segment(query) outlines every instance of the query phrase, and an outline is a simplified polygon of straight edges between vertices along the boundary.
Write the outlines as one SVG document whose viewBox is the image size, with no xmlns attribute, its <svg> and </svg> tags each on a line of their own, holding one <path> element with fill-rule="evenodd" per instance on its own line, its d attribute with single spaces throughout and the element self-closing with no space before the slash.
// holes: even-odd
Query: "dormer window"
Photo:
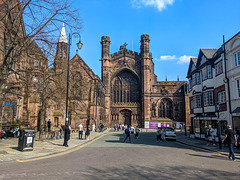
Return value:
<svg viewBox="0 0 240 180">
<path fill-rule="evenodd" d="M 34 66 L 39 66 L 39 63 L 38 59 L 35 59 L 34 64 Z"/>
<path fill-rule="evenodd" d="M 202 70 L 202 79 L 204 82 L 204 80 L 212 78 L 212 69 L 211 65 L 209 65 L 205 66 Z"/>
</svg>

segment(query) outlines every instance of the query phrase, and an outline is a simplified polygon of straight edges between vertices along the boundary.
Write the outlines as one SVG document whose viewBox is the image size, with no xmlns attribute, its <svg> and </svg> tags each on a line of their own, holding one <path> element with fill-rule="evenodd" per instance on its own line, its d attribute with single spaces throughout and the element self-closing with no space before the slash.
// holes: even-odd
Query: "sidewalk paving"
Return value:
<svg viewBox="0 0 240 180">
<path fill-rule="evenodd" d="M 68 142 L 69 147 L 67 147 L 63 146 L 63 143 L 64 139 L 55 140 L 51 139 L 44 139 L 43 141 L 39 141 L 37 137 L 34 141 L 33 151 L 23 151 L 23 152 L 18 150 L 18 138 L 9 138 L 9 140 L 4 140 L 0 139 L 0 163 L 3 162 L 16 161 L 17 159 L 22 160 L 30 159 L 35 158 L 46 156 L 66 151 L 74 148 L 81 145 L 94 139 L 100 136 L 105 132 L 102 133 L 98 132 L 91 132 L 90 136 L 88 141 L 86 140 L 84 134 L 83 137 L 85 139 L 79 139 L 78 136 L 78 132 L 74 133 L 71 133 L 71 137 L 69 141 Z M 107 129 L 106 132 L 108 131 Z"/>
<path fill-rule="evenodd" d="M 219 149 L 219 145 L 220 144 L 216 143 L 216 146 L 213 146 L 212 142 L 209 142 L 207 147 L 206 142 L 206 141 L 202 139 L 200 139 L 190 138 L 189 133 L 188 131 L 187 135 L 186 137 L 184 131 L 177 132 L 176 141 L 182 144 L 194 147 L 201 148 L 201 149 L 210 151 L 220 153 L 218 154 L 227 155 L 228 157 L 229 151 L 227 146 L 226 148 L 223 144 L 221 150 Z M 234 148 L 235 157 L 239 160 L 240 158 L 240 149 L 238 149 Z"/>
</svg>

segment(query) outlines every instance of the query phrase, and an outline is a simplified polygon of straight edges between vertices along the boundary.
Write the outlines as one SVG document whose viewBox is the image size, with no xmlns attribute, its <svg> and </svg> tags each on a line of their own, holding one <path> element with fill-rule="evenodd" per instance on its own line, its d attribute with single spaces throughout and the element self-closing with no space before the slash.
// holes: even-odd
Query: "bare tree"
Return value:
<svg viewBox="0 0 240 180">
<path fill-rule="evenodd" d="M 32 77 L 30 63 L 32 60 L 30 55 L 29 57 L 29 51 L 31 51 L 30 45 L 34 40 L 38 45 L 41 44 L 47 51 L 48 57 L 54 56 L 52 49 L 56 46 L 58 32 L 60 24 L 65 18 L 65 22 L 71 30 L 77 30 L 81 29 L 81 22 L 78 14 L 78 10 L 73 7 L 69 0 L 2 0 L 0 3 L 0 95 L 0 105 L 1 121 L 2 123 L 4 97 L 5 98 L 8 93 L 16 94 L 19 96 L 24 97 L 25 104 L 27 104 L 28 98 L 31 91 L 30 86 Z M 27 105 L 25 106 L 26 112 L 26 118 L 28 118 L 28 114 Z M 11 86 L 8 86 L 10 82 L 13 82 Z"/>
</svg>

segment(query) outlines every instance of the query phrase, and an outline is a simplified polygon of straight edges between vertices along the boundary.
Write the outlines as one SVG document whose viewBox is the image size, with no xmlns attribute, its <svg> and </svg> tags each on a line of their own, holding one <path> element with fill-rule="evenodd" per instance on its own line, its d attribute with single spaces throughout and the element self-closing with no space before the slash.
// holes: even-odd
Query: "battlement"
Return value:
<svg viewBox="0 0 240 180">
<path fill-rule="evenodd" d="M 134 57 L 139 56 L 139 53 L 131 50 L 127 50 L 126 48 L 126 51 L 121 51 L 116 52 L 110 55 L 111 60 L 112 58 L 116 58 L 124 54 L 124 53 L 125 52 L 125 55 L 132 56 L 130 57 L 136 58 Z"/>
<path fill-rule="evenodd" d="M 164 86 L 162 85 L 169 86 L 176 85 L 177 86 L 187 83 L 187 81 L 156 81 L 158 82 L 154 85 L 159 85 Z"/>
<path fill-rule="evenodd" d="M 142 34 L 141 36 L 141 40 L 150 40 L 150 36 L 147 34 Z"/>
<path fill-rule="evenodd" d="M 102 36 L 101 39 L 102 42 L 110 41 L 110 37 L 108 36 Z"/>
</svg>

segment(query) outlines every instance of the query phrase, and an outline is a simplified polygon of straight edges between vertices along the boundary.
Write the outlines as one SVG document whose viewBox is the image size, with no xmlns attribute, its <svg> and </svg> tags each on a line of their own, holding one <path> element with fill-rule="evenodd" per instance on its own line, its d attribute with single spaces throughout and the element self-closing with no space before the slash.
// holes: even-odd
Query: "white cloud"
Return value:
<svg viewBox="0 0 240 180">
<path fill-rule="evenodd" d="M 171 5 L 173 4 L 175 0 L 131 0 L 132 7 L 137 8 L 141 8 L 142 6 L 146 7 L 150 6 L 151 7 L 155 7 L 161 12 L 164 8 L 165 10 L 167 5 Z"/>
<path fill-rule="evenodd" d="M 185 55 L 178 57 L 175 55 L 163 55 L 165 56 L 160 56 L 159 60 L 158 58 L 155 58 L 156 61 L 177 61 L 177 64 L 183 64 L 188 63 L 190 62 L 190 58 L 194 56 L 189 56 Z"/>
<path fill-rule="evenodd" d="M 190 58 L 194 56 L 189 56 L 185 55 L 180 57 L 179 56 L 179 61 L 176 63 L 180 64 L 189 63 L 190 62 Z"/>
</svg>

